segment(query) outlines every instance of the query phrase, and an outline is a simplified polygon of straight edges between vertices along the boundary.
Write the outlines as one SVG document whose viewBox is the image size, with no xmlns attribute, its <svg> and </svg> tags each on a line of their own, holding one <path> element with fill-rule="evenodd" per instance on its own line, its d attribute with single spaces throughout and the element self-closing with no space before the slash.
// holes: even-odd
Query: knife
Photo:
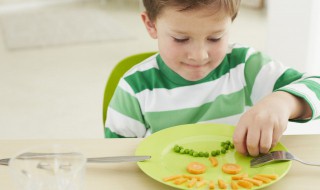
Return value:
<svg viewBox="0 0 320 190">
<path fill-rule="evenodd" d="M 112 157 L 101 157 L 91 158 L 87 158 L 87 162 L 90 163 L 109 163 L 126 162 L 136 162 L 148 160 L 152 157 L 150 156 L 116 156 Z M 10 158 L 6 158 L 4 159 L 0 159 L 0 165 L 7 165 L 9 164 Z M 28 158 L 20 158 L 23 159 L 40 159 L 38 158 L 45 156 L 43 155 L 39 156 L 39 155 L 37 156 L 32 156 Z"/>
</svg>

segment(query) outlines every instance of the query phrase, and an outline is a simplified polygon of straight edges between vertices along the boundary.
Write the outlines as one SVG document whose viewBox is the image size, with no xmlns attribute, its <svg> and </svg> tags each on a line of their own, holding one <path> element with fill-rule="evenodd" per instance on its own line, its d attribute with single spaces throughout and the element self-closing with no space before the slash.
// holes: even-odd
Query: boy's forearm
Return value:
<svg viewBox="0 0 320 190">
<path fill-rule="evenodd" d="M 303 99 L 299 97 L 289 93 L 282 91 L 278 91 L 271 94 L 274 95 L 275 95 L 283 101 L 287 105 L 291 112 L 289 119 L 307 119 L 311 118 L 312 114 L 312 111 L 309 104 Z"/>
</svg>

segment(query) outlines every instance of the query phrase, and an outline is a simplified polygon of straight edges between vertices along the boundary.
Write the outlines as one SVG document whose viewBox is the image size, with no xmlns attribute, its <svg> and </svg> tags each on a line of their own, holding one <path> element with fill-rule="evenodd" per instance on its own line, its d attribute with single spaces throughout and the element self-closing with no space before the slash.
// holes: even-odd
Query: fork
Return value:
<svg viewBox="0 0 320 190">
<path fill-rule="evenodd" d="M 298 158 L 292 154 L 288 152 L 284 151 L 275 151 L 271 152 L 262 156 L 258 157 L 255 158 L 250 161 L 250 167 L 259 167 L 264 165 L 270 163 L 278 161 L 287 161 L 294 160 L 307 165 L 316 166 L 320 166 L 320 164 L 316 163 L 312 163 L 303 161 Z"/>
</svg>

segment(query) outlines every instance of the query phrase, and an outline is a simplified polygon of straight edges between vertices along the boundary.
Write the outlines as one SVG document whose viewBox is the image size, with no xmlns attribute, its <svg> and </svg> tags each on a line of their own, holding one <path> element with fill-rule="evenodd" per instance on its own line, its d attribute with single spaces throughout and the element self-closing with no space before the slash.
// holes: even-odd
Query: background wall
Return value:
<svg viewBox="0 0 320 190">
<path fill-rule="evenodd" d="M 312 74 L 320 75 L 320 15 L 319 11 L 320 7 L 320 2 L 317 0 L 299 1 L 295 0 L 269 0 L 267 3 L 267 45 L 266 50 L 268 54 L 282 62 L 286 65 L 297 69 L 300 71 Z M 290 123 L 286 134 L 303 133 L 320 133 L 320 121 L 316 120 L 306 124 Z"/>
</svg>

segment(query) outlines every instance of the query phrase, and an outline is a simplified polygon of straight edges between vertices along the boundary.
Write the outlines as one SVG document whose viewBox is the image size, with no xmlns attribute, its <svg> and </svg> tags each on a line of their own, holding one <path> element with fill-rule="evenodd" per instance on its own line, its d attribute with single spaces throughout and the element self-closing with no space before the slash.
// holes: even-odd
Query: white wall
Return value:
<svg viewBox="0 0 320 190">
<path fill-rule="evenodd" d="M 320 5 L 320 0 L 314 0 L 269 0 L 268 2 L 267 15 L 267 26 L 267 53 L 274 58 L 279 60 L 286 65 L 297 69 L 300 71 L 320 75 L 320 11 L 319 13 Z M 320 120 L 313 121 L 304 124 L 290 123 L 286 132 L 286 134 L 305 134 L 320 133 Z"/>
<path fill-rule="evenodd" d="M 320 49 L 319 42 L 320 22 L 319 18 L 320 14 L 318 10 L 320 9 L 320 4 L 318 0 L 309 0 L 305 1 L 301 0 L 269 0 L 267 11 L 268 15 L 267 17 L 268 21 L 267 52 L 270 55 L 274 58 L 279 60 L 286 65 L 293 67 L 301 71 L 307 71 L 320 74 L 320 59 L 319 55 Z"/>
</svg>

